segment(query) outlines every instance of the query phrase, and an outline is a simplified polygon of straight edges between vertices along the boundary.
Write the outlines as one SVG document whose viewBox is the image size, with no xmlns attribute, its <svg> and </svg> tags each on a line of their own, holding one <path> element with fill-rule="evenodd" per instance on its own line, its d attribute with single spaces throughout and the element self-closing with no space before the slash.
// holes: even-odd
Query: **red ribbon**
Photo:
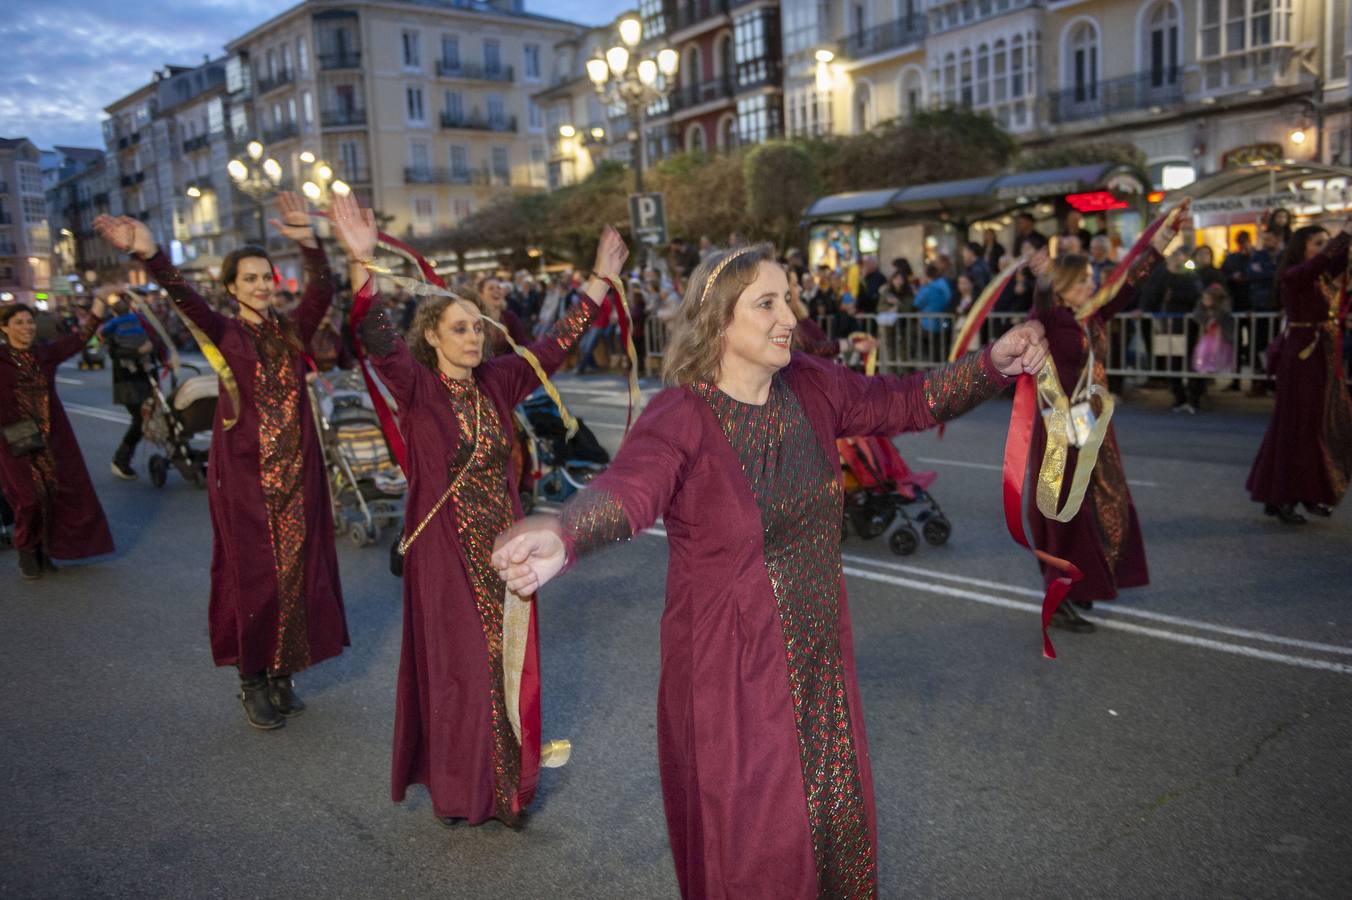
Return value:
<svg viewBox="0 0 1352 900">
<path fill-rule="evenodd" d="M 1054 613 L 1066 598 L 1072 586 L 1083 578 L 1081 571 L 1070 562 L 1036 548 L 1026 534 L 1023 521 L 1024 492 L 1028 469 L 1028 459 L 1034 425 L 1038 415 L 1035 376 L 1025 374 L 1018 379 L 1005 450 L 1003 469 L 1003 498 L 1006 524 L 1012 539 L 1035 555 L 1038 561 L 1062 573 L 1047 585 L 1041 608 L 1041 619 L 1044 657 L 1056 659 L 1055 650 L 1047 633 Z"/>
<path fill-rule="evenodd" d="M 371 373 L 362 341 L 358 337 L 354 342 L 355 353 L 362 376 L 385 438 L 397 463 L 407 477 L 408 472 L 406 446 L 393 415 L 383 395 L 378 388 Z M 373 302 L 375 290 L 374 276 L 370 276 L 366 284 L 354 296 L 349 318 L 349 324 L 356 338 L 360 324 L 368 313 Z"/>
</svg>

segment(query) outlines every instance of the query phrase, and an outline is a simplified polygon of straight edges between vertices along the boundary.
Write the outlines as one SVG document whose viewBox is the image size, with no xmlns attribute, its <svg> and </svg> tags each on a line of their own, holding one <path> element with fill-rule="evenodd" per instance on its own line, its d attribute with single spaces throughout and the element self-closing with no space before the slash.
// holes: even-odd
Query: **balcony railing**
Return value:
<svg viewBox="0 0 1352 900">
<path fill-rule="evenodd" d="M 404 172 L 404 179 L 407 184 L 467 184 L 486 183 L 486 173 L 465 169 L 405 167 Z"/>
<path fill-rule="evenodd" d="M 915 14 L 908 17 L 895 20 L 849 35 L 840 42 L 839 53 L 842 58 L 851 59 L 860 59 L 889 51 L 897 48 L 920 43 L 924 40 L 927 30 L 925 17 L 921 14 Z"/>
<path fill-rule="evenodd" d="M 472 80 L 509 83 L 514 81 L 514 68 L 510 65 L 491 68 L 480 65 L 461 62 L 452 62 L 440 59 L 437 63 L 437 73 L 439 77 L 455 79 Z"/>
<path fill-rule="evenodd" d="M 265 144 L 277 142 L 297 137 L 299 133 L 299 129 L 297 124 L 293 122 L 287 122 L 262 131 L 262 139 Z"/>
<path fill-rule="evenodd" d="M 321 114 L 321 122 L 323 127 L 365 126 L 367 122 L 366 109 L 341 109 L 324 110 Z"/>
<path fill-rule="evenodd" d="M 683 30 L 699 24 L 709 19 L 726 15 L 730 7 L 728 0 L 683 0 L 676 3 L 675 10 L 672 19 L 671 31 L 675 32 Z"/>
<path fill-rule="evenodd" d="M 777 86 L 782 85 L 782 61 L 775 59 L 763 59 L 754 64 L 746 63 L 740 65 L 737 80 L 734 86 L 734 93 L 741 93 L 755 90 L 768 86 Z"/>
<path fill-rule="evenodd" d="M 361 53 L 357 51 L 343 51 L 341 52 L 324 52 L 319 54 L 319 64 L 321 70 L 328 71 L 361 68 Z"/>
<path fill-rule="evenodd" d="M 259 77 L 257 81 L 257 92 L 260 96 L 280 87 L 294 83 L 294 72 L 288 69 L 277 72 L 270 77 Z"/>
<path fill-rule="evenodd" d="M 209 135 L 204 134 L 190 138 L 184 141 L 182 145 L 182 150 L 185 155 L 205 148 L 209 145 Z"/>
<path fill-rule="evenodd" d="M 441 113 L 441 127 L 446 129 L 500 132 L 517 132 L 517 120 L 516 116 L 490 117 L 484 117 L 476 113 L 467 115 L 454 115 L 450 113 Z"/>
<path fill-rule="evenodd" d="M 1181 69 L 1170 69 L 1157 72 L 1146 72 L 1098 82 L 1097 84 L 1051 92 L 1049 96 L 1049 120 L 1054 124 L 1179 105 L 1184 100 Z"/>
<path fill-rule="evenodd" d="M 133 173 L 121 176 L 120 182 L 123 187 L 128 187 L 143 183 L 145 179 L 145 175 L 144 171 L 140 171 Z"/>
<path fill-rule="evenodd" d="M 708 102 L 720 100 L 730 100 L 733 95 L 733 86 L 730 78 L 719 78 L 699 84 L 682 86 L 674 90 L 670 96 L 670 107 L 673 112 L 695 107 Z"/>
</svg>

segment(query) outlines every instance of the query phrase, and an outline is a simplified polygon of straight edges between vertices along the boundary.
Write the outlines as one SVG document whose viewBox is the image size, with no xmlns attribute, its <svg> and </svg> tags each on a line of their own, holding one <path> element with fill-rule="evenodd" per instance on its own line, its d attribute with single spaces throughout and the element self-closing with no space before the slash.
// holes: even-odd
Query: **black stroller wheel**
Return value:
<svg viewBox="0 0 1352 900">
<path fill-rule="evenodd" d="M 951 534 L 951 526 L 948 520 L 941 515 L 930 517 L 924 524 L 922 530 L 925 541 L 932 546 L 941 546 L 947 542 Z"/>
<path fill-rule="evenodd" d="M 156 488 L 162 488 L 166 483 L 169 465 L 168 460 L 160 454 L 154 454 L 149 458 L 148 465 L 149 474 L 151 482 Z"/>
<path fill-rule="evenodd" d="M 895 530 L 889 538 L 889 546 L 896 555 L 903 556 L 912 555 L 917 549 L 919 542 L 919 537 L 912 526 L 904 525 Z"/>
</svg>

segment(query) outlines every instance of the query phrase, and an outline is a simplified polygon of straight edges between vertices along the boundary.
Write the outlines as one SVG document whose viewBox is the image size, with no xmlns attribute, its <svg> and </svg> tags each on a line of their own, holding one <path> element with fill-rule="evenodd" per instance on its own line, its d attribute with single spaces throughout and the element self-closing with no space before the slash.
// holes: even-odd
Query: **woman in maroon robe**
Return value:
<svg viewBox="0 0 1352 900">
<path fill-rule="evenodd" d="M 56 391 L 56 370 L 62 362 L 80 352 L 96 329 L 105 307 L 96 299 L 90 316 L 85 317 L 78 331 L 46 344 L 34 344 L 36 326 L 32 308 L 17 303 L 0 310 L 0 328 L 7 342 L 0 345 L 0 426 L 10 426 L 25 420 L 37 421 L 45 448 L 33 454 L 14 455 L 7 441 L 0 441 L 0 490 L 15 514 L 14 546 L 18 550 L 21 575 L 30 581 L 53 569 L 51 558 L 76 559 L 111 553 L 114 549 L 108 526 L 72 429 Z"/>
<path fill-rule="evenodd" d="M 209 632 L 215 664 L 238 667 L 241 683 L 240 698 L 249 723 L 259 729 L 274 729 L 305 708 L 293 689 L 291 675 L 340 653 L 349 642 L 335 552 L 326 470 L 305 387 L 306 363 L 302 350 L 322 321 L 333 298 L 333 282 L 326 257 L 314 234 L 304 202 L 294 194 L 281 193 L 274 228 L 298 243 L 306 272 L 305 293 L 292 318 L 282 320 L 273 309 L 275 285 L 272 263 L 262 248 L 246 245 L 223 260 L 222 281 L 241 309 L 234 319 L 214 311 L 160 251 L 146 225 L 128 217 L 99 217 L 94 225 L 113 246 L 142 258 L 151 277 L 170 294 L 180 314 L 220 350 L 238 388 L 239 409 L 233 409 L 228 390 L 222 390 L 215 417 L 208 467 L 208 498 L 213 531 Z"/>
<path fill-rule="evenodd" d="M 658 749 L 669 838 L 682 894 L 692 898 L 851 898 L 877 895 L 875 809 L 840 555 L 842 495 L 835 440 L 841 436 L 896 433 L 933 427 L 999 392 L 1018 372 L 1035 371 L 1046 357 L 1040 324 L 1021 325 L 984 352 L 921 375 L 868 377 L 790 350 L 796 319 L 789 305 L 788 282 L 767 244 L 711 255 L 692 274 L 665 365 L 668 388 L 653 398 L 609 468 L 566 506 L 559 522 L 533 519 L 503 541 L 493 558 L 512 591 L 531 592 L 576 558 L 664 519 L 670 550 L 666 604 L 661 627 L 662 667 L 658 706 Z"/>
<path fill-rule="evenodd" d="M 1109 425 L 1080 512 L 1065 524 L 1044 517 L 1035 506 L 1028 510 L 1030 532 L 1038 548 L 1075 565 L 1083 574 L 1053 617 L 1053 625 L 1073 632 L 1092 633 L 1096 627 L 1076 611 L 1075 607 L 1091 608 L 1093 601 L 1115 599 L 1119 589 L 1147 585 L 1149 580 L 1144 544 L 1113 427 Z M 1074 404 L 1076 387 L 1095 385 L 1104 392 L 1109 391 L 1106 368 L 1109 356 L 1108 326 L 1115 314 L 1133 304 L 1142 283 L 1162 260 L 1162 251 L 1179 230 L 1173 225 L 1159 229 L 1150 248 L 1134 264 L 1114 298 L 1081 322 L 1076 312 L 1095 296 L 1093 273 L 1087 255 L 1067 254 L 1049 264 L 1044 252 L 1037 256 L 1032 266 L 1040 277 L 1031 318 L 1044 323 L 1049 348 L 1063 389 Z M 1029 458 L 1041 461 L 1047 439 L 1042 416 L 1035 417 Z M 1073 445 L 1068 450 L 1065 472 L 1073 472 L 1079 453 Z M 1041 568 L 1047 584 L 1064 574 L 1044 563 Z M 1101 413 L 1098 397 L 1089 399 L 1096 414 Z M 1093 372 L 1085 373 L 1093 346 Z M 1066 476 L 1061 503 L 1072 481 Z"/>
<path fill-rule="evenodd" d="M 1271 420 L 1246 484 L 1253 500 L 1264 504 L 1265 513 L 1289 524 L 1302 524 L 1307 520 L 1294 509 L 1298 502 L 1310 513 L 1327 518 L 1346 492 L 1352 471 L 1352 407 L 1341 362 L 1342 324 L 1346 316 L 1352 222 L 1330 241 L 1324 229 L 1314 225 L 1298 229 L 1292 236 L 1278 274 L 1279 296 L 1287 321 L 1276 362 L 1277 392 Z"/>
<path fill-rule="evenodd" d="M 411 784 L 426 786 L 434 813 L 445 825 L 464 818 L 475 825 L 492 817 L 515 827 L 532 799 L 541 763 L 539 665 L 531 598 L 511 596 L 489 560 L 495 537 L 522 516 L 517 467 L 509 464 L 516 437 L 511 410 L 541 384 L 527 360 L 512 352 L 483 362 L 487 308 L 468 290 L 460 300 L 435 295 L 422 300 L 409 335 L 412 349 L 396 333 L 378 302 L 361 323 L 362 340 L 378 373 L 396 401 L 407 449 L 408 487 L 403 566 L 404 629 L 397 691 L 391 797 L 402 803 Z M 334 230 L 348 254 L 357 303 L 377 290 L 364 267 L 376 245 L 377 233 L 372 213 L 344 197 L 333 204 Z M 529 348 L 547 373 L 558 369 L 608 291 L 605 283 L 595 276 L 586 285 L 586 297 Z M 593 272 L 617 279 L 628 252 L 617 232 L 605 229 Z"/>
</svg>

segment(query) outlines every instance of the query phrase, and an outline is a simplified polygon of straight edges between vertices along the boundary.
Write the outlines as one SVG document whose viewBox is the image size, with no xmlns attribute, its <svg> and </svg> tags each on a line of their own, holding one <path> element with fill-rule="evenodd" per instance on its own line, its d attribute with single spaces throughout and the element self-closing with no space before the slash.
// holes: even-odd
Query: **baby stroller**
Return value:
<svg viewBox="0 0 1352 900">
<path fill-rule="evenodd" d="M 158 449 L 148 459 L 148 469 L 151 482 L 157 489 L 164 486 L 171 467 L 177 469 L 185 479 L 198 488 L 206 486 L 207 448 L 192 445 L 193 436 L 209 433 L 212 427 L 219 391 L 219 383 L 216 374 L 204 374 L 195 366 L 184 364 L 180 367 L 195 373 L 180 382 L 177 374 L 170 375 L 170 391 L 166 397 L 156 373 L 150 370 L 146 374 L 153 392 L 142 405 L 143 436 Z"/>
<path fill-rule="evenodd" d="M 520 483 L 523 509 L 529 511 L 538 499 L 561 503 L 601 473 L 610 461 L 609 454 L 586 425 L 579 420 L 576 434 L 569 440 L 559 409 L 541 387 L 518 407 L 514 414 L 519 436 L 526 438 L 517 442 L 524 450 Z"/>
<path fill-rule="evenodd" d="M 383 526 L 401 523 L 403 519 L 407 484 L 392 456 L 360 375 L 352 371 L 336 371 L 313 375 L 308 379 L 312 408 L 328 472 L 335 530 L 340 533 L 345 531 L 357 547 L 367 546 L 378 541 Z"/>
<path fill-rule="evenodd" d="M 901 521 L 888 538 L 889 547 L 898 555 L 905 556 L 916 552 L 921 534 L 931 546 L 940 546 L 948 541 L 952 526 L 928 490 L 937 477 L 935 472 L 912 472 L 889 439 L 881 437 L 857 437 L 837 440 L 844 480 L 844 520 L 842 524 L 842 538 L 847 536 L 851 526 L 861 538 L 870 539 L 883 535 L 900 515 Z M 913 516 L 908 513 L 907 507 L 918 505 L 921 509 Z"/>
</svg>

